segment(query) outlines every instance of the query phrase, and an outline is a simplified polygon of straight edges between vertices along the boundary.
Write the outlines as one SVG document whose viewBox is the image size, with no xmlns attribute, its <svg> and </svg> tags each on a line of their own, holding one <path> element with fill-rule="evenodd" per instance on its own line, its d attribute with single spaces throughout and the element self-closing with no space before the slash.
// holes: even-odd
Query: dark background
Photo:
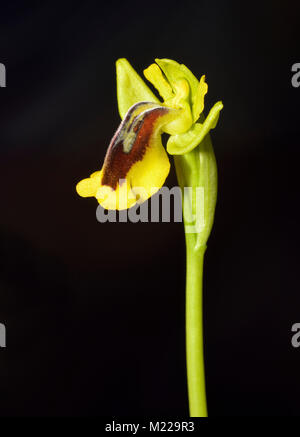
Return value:
<svg viewBox="0 0 300 437">
<path fill-rule="evenodd" d="M 185 255 L 182 224 L 100 224 L 95 219 L 96 199 L 81 199 L 75 192 L 75 183 L 101 167 L 106 148 L 119 123 L 115 86 L 115 59 L 126 56 L 140 73 L 157 57 L 167 57 L 186 64 L 199 78 L 205 72 L 209 86 L 206 109 L 220 99 L 225 103 L 218 126 L 212 136 L 219 169 L 219 196 L 214 227 L 207 250 L 205 268 L 205 332 L 208 406 L 210 415 L 298 415 L 300 411 L 300 350 L 291 346 L 291 326 L 300 320 L 298 213 L 299 125 L 300 89 L 291 86 L 291 65 L 300 61 L 299 44 L 300 2 L 164 2 L 60 2 L 2 2 L 0 17 L 0 61 L 7 67 L 7 88 L 0 88 L 0 172 L 1 194 L 0 234 L 0 321 L 7 327 L 7 349 L 0 349 L 0 415 L 133 415 L 188 416 L 185 368 L 184 310 Z M 177 184 L 173 169 L 167 181 L 170 187 Z"/>
</svg>

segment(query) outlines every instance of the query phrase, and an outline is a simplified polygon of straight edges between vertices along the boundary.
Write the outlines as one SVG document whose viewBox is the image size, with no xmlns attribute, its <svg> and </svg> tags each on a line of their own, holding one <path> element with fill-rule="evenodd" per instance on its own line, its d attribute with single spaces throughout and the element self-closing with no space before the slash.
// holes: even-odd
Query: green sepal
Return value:
<svg viewBox="0 0 300 437">
<path fill-rule="evenodd" d="M 190 152 L 201 143 L 210 130 L 214 128 L 218 122 L 219 114 L 223 107 L 222 102 L 217 102 L 210 111 L 208 115 L 203 123 L 196 123 L 186 132 L 182 134 L 172 135 L 169 139 L 167 143 L 167 152 L 172 155 L 182 155 Z"/>
<path fill-rule="evenodd" d="M 157 97 L 153 93 L 143 80 L 133 68 L 126 58 L 121 58 L 116 61 L 117 89 L 117 96 L 119 113 L 122 119 L 123 119 L 129 108 L 135 104 L 142 101 L 158 103 L 161 103 Z"/>
</svg>

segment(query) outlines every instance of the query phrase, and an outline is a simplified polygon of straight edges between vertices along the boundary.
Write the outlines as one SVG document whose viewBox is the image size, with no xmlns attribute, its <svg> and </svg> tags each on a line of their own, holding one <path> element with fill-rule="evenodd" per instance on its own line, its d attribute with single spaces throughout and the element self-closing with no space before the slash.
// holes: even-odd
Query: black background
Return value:
<svg viewBox="0 0 300 437">
<path fill-rule="evenodd" d="M 300 411 L 300 350 L 291 346 L 291 326 L 300 320 L 298 215 L 299 123 L 300 89 L 291 86 L 291 66 L 299 60 L 299 1 L 224 2 L 106 2 L 45 2 L 2 2 L 0 17 L 0 61 L 7 67 L 7 88 L 0 88 L 0 180 L 1 186 L 0 243 L 0 321 L 7 327 L 7 349 L 0 349 L 0 415 L 135 415 L 186 416 L 188 412 L 185 372 L 184 307 L 185 260 L 183 228 L 180 223 L 118 224 L 96 222 L 96 199 L 81 199 L 75 192 L 75 183 L 101 167 L 106 148 L 119 123 L 115 87 L 115 60 L 125 56 L 140 73 L 157 57 L 166 57 L 185 63 L 198 77 L 205 72 L 209 87 L 206 109 L 220 99 L 225 103 L 219 123 L 212 136 L 219 169 L 219 195 L 214 228 L 209 241 L 205 265 L 205 330 L 208 408 L 210 415 L 298 415 Z M 167 181 L 168 186 L 177 185 L 173 169 Z"/>
</svg>

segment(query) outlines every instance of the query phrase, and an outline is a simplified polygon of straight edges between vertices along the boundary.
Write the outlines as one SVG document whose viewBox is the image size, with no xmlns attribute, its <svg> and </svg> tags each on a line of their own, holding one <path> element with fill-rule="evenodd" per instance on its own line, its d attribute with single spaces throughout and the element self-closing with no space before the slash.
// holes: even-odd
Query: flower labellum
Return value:
<svg viewBox="0 0 300 437">
<path fill-rule="evenodd" d="M 166 152 L 161 142 L 162 126 L 174 118 L 176 110 L 151 102 L 139 102 L 130 108 L 111 141 L 106 154 L 102 170 L 94 173 L 88 178 L 78 183 L 76 188 L 79 195 L 83 197 L 94 196 L 105 209 L 116 209 L 120 210 L 132 207 L 136 202 L 141 203 L 145 201 L 161 188 L 170 170 L 170 163 Z"/>
</svg>

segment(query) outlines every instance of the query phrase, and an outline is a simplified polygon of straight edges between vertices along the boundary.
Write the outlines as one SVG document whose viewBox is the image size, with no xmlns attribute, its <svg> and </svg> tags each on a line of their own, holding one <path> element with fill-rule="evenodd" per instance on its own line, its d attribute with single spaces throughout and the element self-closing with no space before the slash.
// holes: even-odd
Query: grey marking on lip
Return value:
<svg viewBox="0 0 300 437">
<path fill-rule="evenodd" d="M 138 102 L 129 109 L 119 127 L 111 141 L 110 147 L 115 148 L 122 144 L 122 148 L 124 153 L 128 154 L 131 150 L 140 129 L 142 125 L 145 114 L 144 113 L 149 110 L 162 107 L 161 105 L 155 103 L 149 102 Z M 139 113 L 138 110 L 142 106 L 146 107 Z M 134 112 L 138 112 L 138 113 L 134 116 Z"/>
</svg>

